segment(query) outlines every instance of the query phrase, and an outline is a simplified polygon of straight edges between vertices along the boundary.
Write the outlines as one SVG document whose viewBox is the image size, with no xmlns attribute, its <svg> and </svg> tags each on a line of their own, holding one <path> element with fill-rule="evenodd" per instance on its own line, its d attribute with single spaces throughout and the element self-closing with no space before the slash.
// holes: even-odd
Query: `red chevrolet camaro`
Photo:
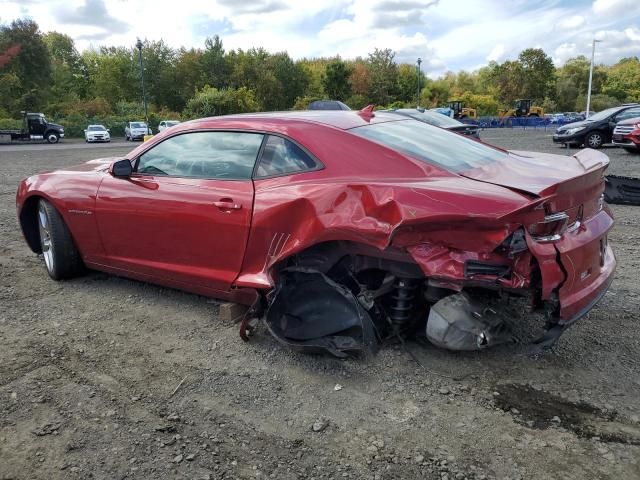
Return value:
<svg viewBox="0 0 640 480">
<path fill-rule="evenodd" d="M 609 287 L 617 263 L 606 239 L 614 220 L 602 196 L 608 157 L 594 150 L 581 150 L 572 157 L 504 150 L 408 118 L 366 110 L 249 114 L 194 120 L 166 130 L 121 158 L 97 159 L 78 166 L 35 175 L 22 181 L 17 192 L 17 213 L 30 250 L 43 255 L 47 271 L 54 280 L 69 278 L 89 268 L 249 305 L 254 318 L 263 318 L 269 331 L 282 342 L 301 349 L 328 351 L 338 356 L 375 349 L 385 338 L 418 335 L 452 351 L 477 349 L 511 340 L 514 320 L 506 302 L 512 296 L 546 315 L 544 330 L 533 343 L 542 348 L 552 345 L 563 331 L 592 308 Z M 523 314 L 518 322 L 536 317 Z"/>
</svg>

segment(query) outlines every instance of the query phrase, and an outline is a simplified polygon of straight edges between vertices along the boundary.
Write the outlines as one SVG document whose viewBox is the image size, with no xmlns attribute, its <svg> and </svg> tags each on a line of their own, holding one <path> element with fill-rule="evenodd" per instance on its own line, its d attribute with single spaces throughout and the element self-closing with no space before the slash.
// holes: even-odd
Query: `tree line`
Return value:
<svg viewBox="0 0 640 480">
<path fill-rule="evenodd" d="M 221 38 L 215 35 L 206 39 L 203 48 L 174 48 L 161 41 L 145 41 L 142 50 L 145 84 L 152 123 L 162 118 L 190 118 L 241 112 L 303 109 L 314 99 L 330 98 L 343 101 L 353 108 L 361 108 L 370 103 L 380 106 L 399 107 L 421 105 L 429 108 L 444 105 L 448 100 L 460 99 L 483 115 L 496 115 L 499 109 L 510 106 L 516 98 L 531 98 L 548 112 L 585 110 L 589 62 L 583 55 L 573 58 L 557 69 L 544 50 L 532 48 L 522 51 L 516 60 L 493 62 L 475 71 L 448 72 L 438 79 L 427 78 L 421 71 L 419 99 L 418 94 L 418 70 L 416 65 L 396 62 L 394 52 L 389 49 L 376 49 L 365 57 L 345 61 L 339 57 L 293 59 L 285 52 L 272 53 L 260 48 L 225 50 Z M 128 120 L 139 119 L 143 117 L 138 50 L 134 47 L 102 47 L 79 52 L 70 36 L 55 31 L 43 33 L 32 19 L 21 19 L 0 26 L 0 126 L 17 122 L 20 110 L 41 111 L 53 118 L 80 127 L 90 121 L 109 123 L 117 130 Z M 637 57 L 622 59 L 612 66 L 598 65 L 594 68 L 592 110 L 598 110 L 627 101 L 640 101 L 640 63 Z"/>
</svg>

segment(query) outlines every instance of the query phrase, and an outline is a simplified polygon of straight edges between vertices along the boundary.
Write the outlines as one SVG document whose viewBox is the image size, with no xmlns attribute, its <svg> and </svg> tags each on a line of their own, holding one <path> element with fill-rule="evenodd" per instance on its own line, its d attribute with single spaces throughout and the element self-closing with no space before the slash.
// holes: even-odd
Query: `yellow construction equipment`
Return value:
<svg viewBox="0 0 640 480">
<path fill-rule="evenodd" d="M 464 101 L 454 100 L 449 102 L 447 106 L 454 112 L 454 118 L 459 119 L 469 118 L 470 119 L 477 119 L 477 109 L 465 107 Z"/>
<path fill-rule="evenodd" d="M 499 115 L 501 118 L 514 117 L 544 117 L 544 109 L 541 107 L 532 105 L 533 101 L 530 99 L 517 99 L 514 104 L 514 108 L 499 111 Z"/>
</svg>

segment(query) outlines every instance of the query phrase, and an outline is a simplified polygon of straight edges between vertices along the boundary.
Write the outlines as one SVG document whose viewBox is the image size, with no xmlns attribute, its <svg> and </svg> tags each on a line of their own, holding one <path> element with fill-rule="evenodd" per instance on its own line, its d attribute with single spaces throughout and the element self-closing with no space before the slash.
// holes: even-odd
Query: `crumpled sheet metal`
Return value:
<svg viewBox="0 0 640 480">
<path fill-rule="evenodd" d="M 501 287 L 513 289 L 526 288 L 530 286 L 531 272 L 531 262 L 532 258 L 530 252 L 523 252 L 517 256 L 509 263 L 505 263 L 505 257 L 494 253 L 486 253 L 456 250 L 439 245 L 425 244 L 420 244 L 406 248 L 426 276 L 434 279 L 461 281 L 467 280 L 465 273 L 465 261 L 473 260 L 496 264 L 506 264 L 511 266 L 511 273 L 509 278 L 501 278 L 489 277 L 485 280 L 492 280 Z M 474 280 L 482 280 L 482 275 L 474 276 Z"/>
<path fill-rule="evenodd" d="M 236 282 L 236 286 L 263 289 L 273 288 L 274 283 L 268 272 L 274 264 L 315 244 L 336 240 L 356 242 L 383 250 L 391 246 L 404 248 L 414 245 L 430 243 L 457 250 L 489 253 L 522 223 L 521 214 L 540 216 L 540 211 L 529 211 L 535 202 L 522 195 L 500 187 L 458 177 L 436 177 L 419 182 L 391 184 L 384 183 L 365 185 L 348 182 L 325 185 L 314 184 L 311 173 L 306 180 L 283 185 L 280 178 L 256 181 L 253 222 L 241 273 Z M 277 189 L 269 188 L 275 184 Z"/>
</svg>

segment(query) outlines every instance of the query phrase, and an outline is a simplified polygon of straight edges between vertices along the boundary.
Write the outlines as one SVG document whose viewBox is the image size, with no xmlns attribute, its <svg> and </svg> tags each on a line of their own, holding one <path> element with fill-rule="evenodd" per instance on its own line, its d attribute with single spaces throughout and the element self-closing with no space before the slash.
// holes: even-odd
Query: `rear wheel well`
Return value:
<svg viewBox="0 0 640 480">
<path fill-rule="evenodd" d="M 25 201 L 21 210 L 19 220 L 25 238 L 28 245 L 33 252 L 38 254 L 42 252 L 38 227 L 37 210 L 38 212 L 38 204 L 42 197 L 36 196 L 32 196 Z"/>
</svg>

